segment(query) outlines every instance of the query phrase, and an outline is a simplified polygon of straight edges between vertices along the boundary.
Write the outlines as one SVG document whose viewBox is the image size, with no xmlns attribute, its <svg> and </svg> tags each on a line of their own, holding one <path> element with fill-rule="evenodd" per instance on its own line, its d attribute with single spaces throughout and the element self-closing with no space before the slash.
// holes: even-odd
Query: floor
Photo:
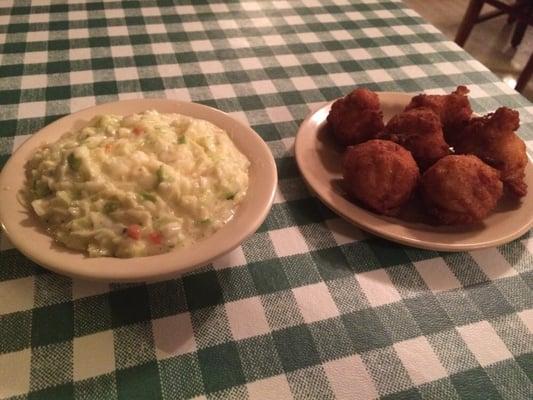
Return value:
<svg viewBox="0 0 533 400">
<path fill-rule="evenodd" d="M 528 60 L 533 49 L 533 27 L 529 27 L 523 40 L 516 50 L 510 46 L 510 41 L 513 31 L 513 25 L 507 24 L 507 16 L 502 16 L 476 25 L 463 48 L 481 62 L 494 73 L 499 76 L 510 86 L 514 87 L 517 78 Z M 403 0 L 407 5 L 416 11 L 440 30 L 449 38 L 453 40 L 470 0 Z M 533 101 L 533 79 L 531 79 L 522 94 L 531 101 Z M 482 12 L 493 9 L 485 5 Z"/>
</svg>

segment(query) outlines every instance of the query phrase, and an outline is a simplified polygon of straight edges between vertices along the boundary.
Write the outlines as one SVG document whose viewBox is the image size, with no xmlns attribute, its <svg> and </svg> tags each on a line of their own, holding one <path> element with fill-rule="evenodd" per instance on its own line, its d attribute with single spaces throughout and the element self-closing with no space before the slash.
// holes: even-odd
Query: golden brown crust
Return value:
<svg viewBox="0 0 533 400">
<path fill-rule="evenodd" d="M 346 146 L 358 144 L 375 137 L 383 128 L 383 116 L 380 107 L 379 99 L 376 93 L 364 88 L 357 88 L 343 98 L 339 99 L 333 103 L 329 114 L 327 120 L 336 139 L 339 143 Z"/>
<path fill-rule="evenodd" d="M 343 160 L 343 175 L 347 195 L 372 210 L 385 215 L 397 215 L 400 210 L 408 212 L 412 209 L 404 206 L 417 188 L 428 213 L 436 217 L 436 221 L 442 224 L 471 224 L 481 221 L 494 209 L 503 193 L 503 189 L 518 197 L 526 195 L 525 170 L 528 160 L 524 143 L 515 133 L 519 126 L 519 113 L 503 106 L 495 112 L 479 118 L 472 118 L 472 110 L 467 95 L 469 91 L 465 86 L 459 86 L 449 95 L 429 95 L 421 94 L 413 97 L 403 112 L 394 115 L 384 127 L 378 95 L 366 89 L 356 89 L 333 104 L 327 119 L 330 130 L 340 144 L 352 146 L 346 150 Z M 426 171 L 421 179 L 419 171 Z"/>
<path fill-rule="evenodd" d="M 386 139 L 396 142 L 410 151 L 417 162 L 421 170 L 425 170 L 439 159 L 451 153 L 448 145 L 444 139 L 440 121 L 437 115 L 430 108 L 418 108 L 402 112 L 394 116 L 387 124 L 383 133 L 380 138 Z"/>
<path fill-rule="evenodd" d="M 498 171 L 487 165 L 474 155 L 450 155 L 441 159 L 425 172 L 421 179 L 420 186 L 420 193 L 428 212 L 437 218 L 440 223 L 450 225 L 469 224 L 481 221 L 495 208 L 503 192 L 503 186 L 500 180 Z"/>
<path fill-rule="evenodd" d="M 415 161 L 409 152 L 395 143 L 383 140 L 371 140 L 355 146 L 349 147 L 344 156 L 343 163 L 343 174 L 346 190 L 350 197 L 358 200 L 369 208 L 382 214 L 393 215 L 409 200 L 417 184 L 419 177 L 419 171 Z"/>
<path fill-rule="evenodd" d="M 528 162 L 525 144 L 515 133 L 519 126 L 519 115 L 517 111 L 504 107 L 500 107 L 495 112 L 482 117 L 473 118 L 457 137 L 454 143 L 454 150 L 460 154 L 473 154 L 501 172 L 501 179 L 509 190 L 516 196 L 521 197 L 527 195 L 527 186 L 524 181 L 525 175 L 525 168 Z"/>
<path fill-rule="evenodd" d="M 468 88 L 464 86 L 458 86 L 455 91 L 447 95 L 432 95 L 420 94 L 412 98 L 410 103 L 406 106 L 405 111 L 417 108 L 429 108 L 437 114 L 440 118 L 445 139 L 447 143 L 452 144 L 453 140 L 456 135 L 470 119 L 473 112 L 467 96 L 469 92 Z"/>
</svg>

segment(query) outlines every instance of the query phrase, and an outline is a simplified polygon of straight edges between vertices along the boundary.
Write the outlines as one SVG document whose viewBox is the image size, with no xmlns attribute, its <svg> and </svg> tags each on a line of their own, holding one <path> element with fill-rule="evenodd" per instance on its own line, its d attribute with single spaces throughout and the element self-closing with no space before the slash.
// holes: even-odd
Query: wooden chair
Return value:
<svg viewBox="0 0 533 400">
<path fill-rule="evenodd" d="M 511 41 L 512 47 L 517 47 L 522 40 L 528 26 L 533 24 L 533 0 L 518 0 L 512 5 L 499 0 L 471 0 L 455 37 L 455 41 L 459 46 L 463 47 L 475 24 L 480 23 L 504 14 L 508 14 L 508 22 L 516 22 L 516 26 Z M 515 89 L 520 92 L 527 84 L 533 72 L 533 53 L 518 79 Z M 497 9 L 481 15 L 482 6 L 487 4 Z"/>
</svg>

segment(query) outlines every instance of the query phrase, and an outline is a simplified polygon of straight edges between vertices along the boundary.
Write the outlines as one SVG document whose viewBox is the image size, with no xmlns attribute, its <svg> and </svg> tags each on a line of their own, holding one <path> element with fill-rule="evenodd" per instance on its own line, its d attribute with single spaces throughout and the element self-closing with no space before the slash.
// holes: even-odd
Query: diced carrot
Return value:
<svg viewBox="0 0 533 400">
<path fill-rule="evenodd" d="M 137 240 L 140 238 L 141 234 L 141 228 L 140 226 L 136 224 L 131 224 L 133 225 L 128 226 L 127 231 L 127 235 L 131 238 Z"/>
<path fill-rule="evenodd" d="M 113 145 L 110 143 L 109 143 L 105 145 L 105 150 L 107 153 L 111 152 Z"/>
<path fill-rule="evenodd" d="M 141 127 L 139 126 L 137 126 L 133 128 L 133 133 L 138 136 L 144 133 L 144 129 Z"/>
<path fill-rule="evenodd" d="M 151 232 L 148 236 L 150 241 L 155 245 L 160 245 L 162 240 L 162 236 L 160 232 L 154 231 L 155 232 Z"/>
</svg>

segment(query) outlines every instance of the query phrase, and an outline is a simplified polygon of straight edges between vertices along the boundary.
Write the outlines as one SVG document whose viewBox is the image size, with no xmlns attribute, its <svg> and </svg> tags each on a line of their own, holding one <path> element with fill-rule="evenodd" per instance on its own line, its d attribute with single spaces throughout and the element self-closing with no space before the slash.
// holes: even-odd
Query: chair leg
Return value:
<svg viewBox="0 0 533 400">
<path fill-rule="evenodd" d="M 522 21 L 518 21 L 515 28 L 513 35 L 511 39 L 511 45 L 516 48 L 521 42 L 523 38 L 528 26 L 527 22 Z"/>
<path fill-rule="evenodd" d="M 462 47 L 463 47 L 474 26 L 483 6 L 485 2 L 484 0 L 470 0 L 468 7 L 461 23 L 455 38 L 455 43 Z"/>
<path fill-rule="evenodd" d="M 524 20 L 518 20 L 512 37 L 511 42 L 512 47 L 517 47 L 521 42 L 523 38 L 528 26 L 528 22 Z M 532 5 L 524 4 L 524 1 L 519 1 L 518 4 L 521 13 L 528 15 L 530 15 L 533 11 Z"/>
<path fill-rule="evenodd" d="M 530 79 L 532 74 L 533 74 L 533 55 L 532 53 L 525 67 L 519 76 L 515 89 L 519 92 L 523 92 L 522 91 L 525 87 Z"/>
</svg>

